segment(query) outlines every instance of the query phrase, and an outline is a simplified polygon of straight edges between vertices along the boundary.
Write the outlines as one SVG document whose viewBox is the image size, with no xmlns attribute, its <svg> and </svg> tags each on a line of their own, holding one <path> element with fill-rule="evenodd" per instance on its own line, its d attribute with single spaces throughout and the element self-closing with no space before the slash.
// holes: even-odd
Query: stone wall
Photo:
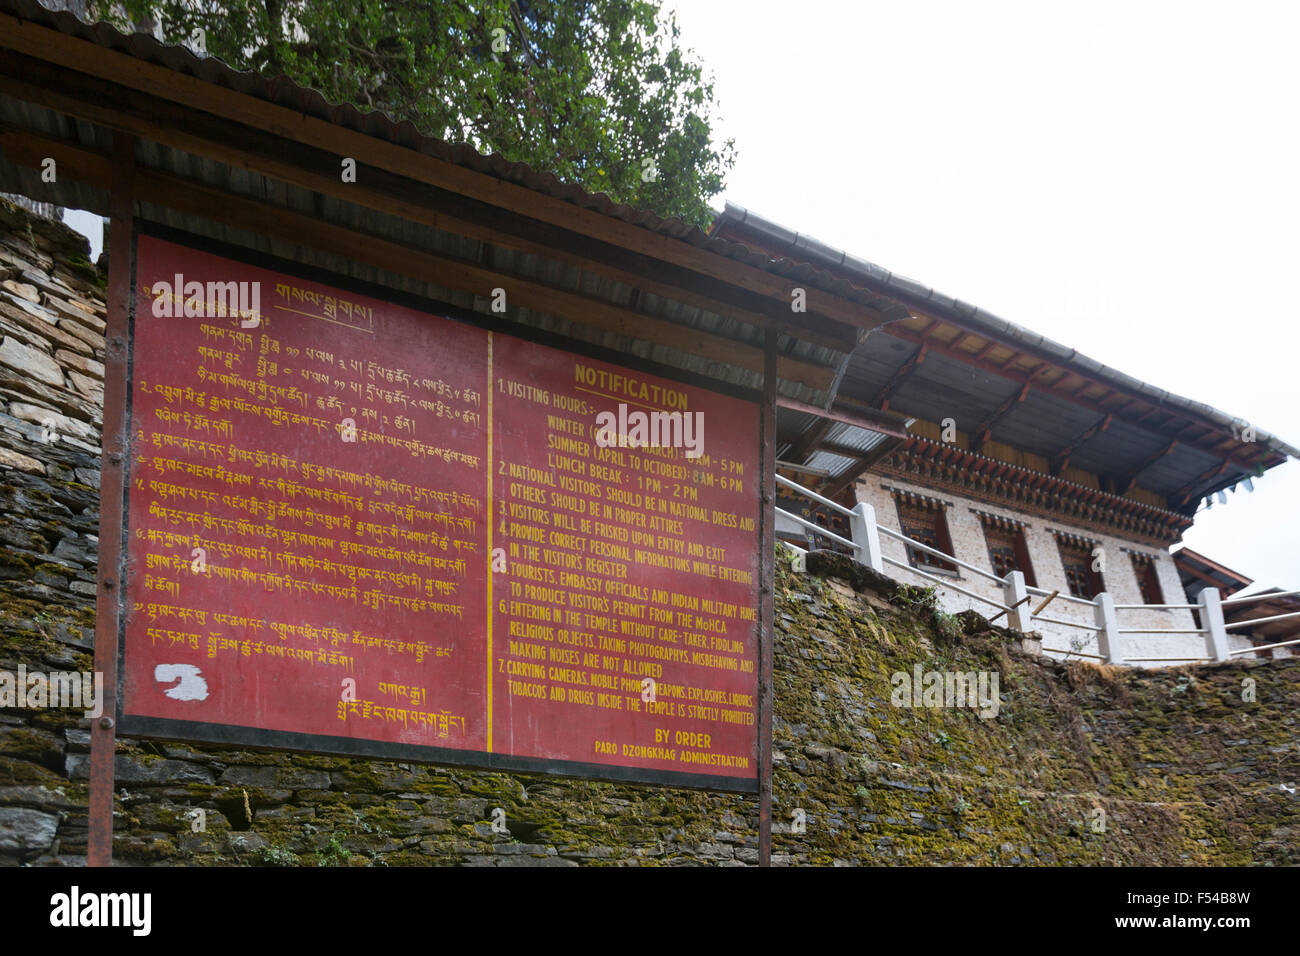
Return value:
<svg viewBox="0 0 1300 956">
<path fill-rule="evenodd" d="M 778 864 L 1248 864 L 1300 863 L 1296 789 L 1300 781 L 1300 660 L 1237 662 L 1188 670 L 1113 670 L 1046 659 L 1019 650 L 1020 637 L 969 614 L 955 619 L 936 609 L 932 594 L 890 581 L 836 556 L 815 552 L 804 575 L 777 562 L 774 862 Z M 757 811 L 753 797 L 119 738 L 114 855 L 122 863 L 206 865 L 750 865 L 757 861 Z M 101 281 L 75 233 L 0 206 L 0 671 L 91 669 L 104 307 Z M 0 865 L 84 863 L 90 725 L 78 710 L 0 708 Z M 998 714 L 984 719 L 972 708 L 897 708 L 891 674 L 931 669 L 998 673 Z M 492 810 L 504 809 L 507 833 L 492 832 Z M 1243 680 L 1253 681 L 1253 701 L 1243 700 Z"/>
</svg>

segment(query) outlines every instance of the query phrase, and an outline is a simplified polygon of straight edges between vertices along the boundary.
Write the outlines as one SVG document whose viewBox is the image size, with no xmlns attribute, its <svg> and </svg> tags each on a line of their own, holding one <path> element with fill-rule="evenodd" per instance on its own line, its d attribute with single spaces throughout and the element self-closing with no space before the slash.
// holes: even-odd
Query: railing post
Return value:
<svg viewBox="0 0 1300 956">
<path fill-rule="evenodd" d="M 1205 641 L 1207 655 L 1216 661 L 1224 661 L 1232 659 L 1223 615 L 1220 595 L 1217 588 L 1208 587 L 1201 590 L 1198 597 L 1199 610 Z"/>
<path fill-rule="evenodd" d="M 1008 625 L 1023 634 L 1029 633 L 1031 626 L 1031 610 L 1029 606 L 1027 588 L 1023 572 L 1012 570 L 1003 578 L 1003 589 L 1004 601 L 1011 609 L 1008 613 Z"/>
<path fill-rule="evenodd" d="M 1101 592 L 1094 598 L 1095 622 L 1098 627 L 1097 637 L 1099 653 L 1107 664 L 1121 665 L 1125 662 L 1118 650 L 1119 638 L 1117 617 L 1112 596 L 1105 592 Z"/>
<path fill-rule="evenodd" d="M 883 562 L 879 535 L 873 506 L 867 502 L 859 502 L 852 511 L 850 521 L 851 537 L 856 547 L 857 553 L 856 557 L 859 562 L 870 567 L 875 571 L 883 574 Z"/>
</svg>

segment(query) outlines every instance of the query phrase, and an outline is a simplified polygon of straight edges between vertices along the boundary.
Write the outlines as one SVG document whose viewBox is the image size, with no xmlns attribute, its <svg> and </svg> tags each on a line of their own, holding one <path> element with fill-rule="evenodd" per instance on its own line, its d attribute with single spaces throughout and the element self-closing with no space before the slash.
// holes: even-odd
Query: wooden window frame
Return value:
<svg viewBox="0 0 1300 956">
<path fill-rule="evenodd" d="M 981 524 L 992 570 L 1001 577 L 1005 577 L 1005 573 L 999 573 L 997 561 L 994 550 L 994 538 L 989 535 L 1000 538 L 1009 536 L 1015 564 L 1008 570 L 1019 570 L 1024 575 L 1026 586 L 1036 587 L 1037 583 L 1028 551 L 1024 525 L 1016 525 L 1011 528 L 1000 527 L 981 516 Z"/>
<path fill-rule="evenodd" d="M 1103 573 L 1092 570 L 1092 549 L 1099 545 L 1095 542 L 1088 542 L 1081 545 L 1056 534 L 1058 550 L 1070 595 L 1091 601 L 1100 593 L 1105 592 L 1106 588 Z M 1071 562 L 1067 561 L 1068 556 L 1083 554 L 1083 573 L 1087 575 L 1088 587 L 1093 593 L 1079 593 L 1072 582 L 1071 573 Z"/>
<path fill-rule="evenodd" d="M 948 555 L 955 558 L 954 549 L 947 521 L 947 507 L 939 503 L 915 504 L 896 492 L 893 496 L 900 529 L 905 536 L 913 538 L 908 528 L 922 522 L 909 520 L 909 516 L 919 511 L 933 513 L 933 545 L 921 538 L 915 538 Z M 910 566 L 929 573 L 961 579 L 960 571 L 956 563 L 949 563 L 905 544 L 905 548 Z"/>
<path fill-rule="evenodd" d="M 1163 592 L 1163 587 L 1160 582 L 1155 557 L 1150 555 L 1134 552 L 1128 552 L 1135 574 L 1139 591 L 1143 604 L 1148 605 L 1162 605 L 1166 603 Z M 1154 590 L 1155 601 L 1151 599 L 1153 595 L 1148 590 L 1149 588 Z"/>
</svg>

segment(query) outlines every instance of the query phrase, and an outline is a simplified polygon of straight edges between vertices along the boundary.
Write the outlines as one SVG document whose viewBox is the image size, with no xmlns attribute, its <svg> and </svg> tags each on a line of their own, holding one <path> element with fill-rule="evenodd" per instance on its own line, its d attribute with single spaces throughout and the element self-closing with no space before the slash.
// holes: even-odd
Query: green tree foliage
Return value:
<svg viewBox="0 0 1300 956">
<path fill-rule="evenodd" d="M 712 144 L 713 87 L 693 53 L 682 48 L 676 20 L 651 0 L 176 0 L 125 0 L 124 7 L 114 5 L 119 26 L 157 21 L 164 41 L 197 47 L 199 29 L 205 51 L 240 69 L 285 75 L 329 98 L 411 121 L 422 131 L 541 169 L 617 200 L 705 226 L 710 216 L 706 201 L 721 191 L 724 173 L 734 164 L 734 143 Z"/>
</svg>

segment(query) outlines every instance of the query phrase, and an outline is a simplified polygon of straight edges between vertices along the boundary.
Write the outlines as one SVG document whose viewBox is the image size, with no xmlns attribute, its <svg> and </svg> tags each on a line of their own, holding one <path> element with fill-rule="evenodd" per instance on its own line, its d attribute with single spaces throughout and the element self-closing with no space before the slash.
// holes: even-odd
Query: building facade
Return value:
<svg viewBox="0 0 1300 956">
<path fill-rule="evenodd" d="M 824 270 L 852 287 L 892 298 L 903 314 L 862 337 L 838 370 L 829 400 L 820 411 L 789 403 L 778 422 L 778 472 L 846 508 L 865 501 L 874 508 L 885 572 L 906 583 L 937 587 L 942 608 L 953 613 L 971 609 L 993 618 L 1006 597 L 998 578 L 1020 570 L 1029 588 L 1033 630 L 1041 634 L 1045 653 L 1160 666 L 1213 656 L 1169 549 L 1180 541 L 1203 498 L 1223 495 L 1300 452 L 1249 422 L 1155 388 L 1030 331 L 729 204 L 711 231 L 776 259 Z M 777 505 L 844 538 L 850 535 L 846 517 L 786 487 Z M 1105 593 L 1115 606 L 1115 637 L 1107 655 L 1099 648 L 1097 595 Z M 789 541 L 818 547 L 843 545 L 783 518 L 777 532 Z M 903 535 L 933 551 L 908 546 L 893 535 Z"/>
</svg>

